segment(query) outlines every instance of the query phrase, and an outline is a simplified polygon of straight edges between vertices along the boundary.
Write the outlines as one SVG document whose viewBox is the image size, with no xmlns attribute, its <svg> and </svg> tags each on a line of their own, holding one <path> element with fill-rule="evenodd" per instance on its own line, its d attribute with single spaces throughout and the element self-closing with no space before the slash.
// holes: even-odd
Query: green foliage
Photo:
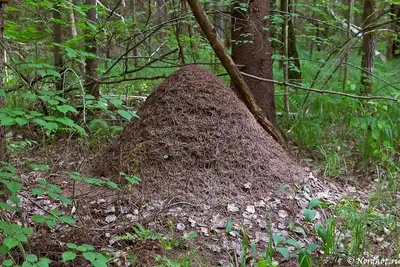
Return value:
<svg viewBox="0 0 400 267">
<path fill-rule="evenodd" d="M 164 236 L 160 233 L 156 233 L 150 230 L 145 228 L 143 225 L 139 224 L 137 225 L 132 227 L 134 233 L 129 233 L 129 232 L 121 236 L 118 236 L 117 239 L 118 240 L 162 240 Z"/>
<path fill-rule="evenodd" d="M 93 251 L 96 249 L 93 246 L 85 244 L 81 245 L 77 245 L 72 243 L 67 243 L 66 245 L 69 249 L 73 249 L 71 251 L 67 251 L 62 254 L 63 263 L 64 262 L 66 262 L 74 260 L 78 255 L 80 255 L 85 259 L 91 263 L 93 267 L 107 267 L 107 263 L 110 259 L 102 253 L 97 252 Z"/>
<path fill-rule="evenodd" d="M 24 260 L 22 266 L 42 267 L 49 266 L 52 261 L 48 258 L 26 253 L 25 248 L 29 241 L 28 237 L 35 234 L 33 230 L 10 221 L 5 220 L 8 217 L 3 217 L 0 221 L 0 229 L 3 235 L 2 241 L 0 244 L 0 254 L 10 257 L 4 259 L 1 266 L 17 266 L 18 264 L 12 256 L 12 253 L 19 251 Z M 1 194 L 6 197 L 7 202 L 0 202 L 0 208 L 4 211 L 22 212 L 19 206 L 21 202 L 19 192 L 23 190 L 23 180 L 18 176 L 16 168 L 7 162 L 0 162 L 0 183 L 4 185 Z M 82 245 L 66 244 L 70 251 L 66 251 L 61 255 L 63 262 L 72 261 L 78 256 L 81 256 L 93 265 L 98 267 L 107 266 L 109 258 L 101 253 L 95 252 L 93 246 L 85 244 Z M 32 215 L 30 219 L 34 225 L 44 223 L 49 227 L 54 227 L 64 223 L 72 225 L 76 222 L 71 216 L 65 215 L 58 209 L 52 209 L 50 210 L 43 210 L 46 215 Z M 58 186 L 51 184 L 42 178 L 38 183 L 37 187 L 31 188 L 31 194 L 39 196 L 46 196 L 53 200 L 58 201 L 66 205 L 72 205 L 71 200 L 64 195 L 62 190 Z M 88 178 L 87 183 L 103 186 L 108 186 L 114 189 L 118 188 L 115 184 L 107 180 L 102 179 Z M 71 180 L 85 180 L 78 172 L 70 173 Z M 14 147 L 22 148 L 33 143 L 31 142 L 21 142 L 19 146 Z M 35 168 L 39 169 L 42 167 L 36 163 Z"/>
</svg>

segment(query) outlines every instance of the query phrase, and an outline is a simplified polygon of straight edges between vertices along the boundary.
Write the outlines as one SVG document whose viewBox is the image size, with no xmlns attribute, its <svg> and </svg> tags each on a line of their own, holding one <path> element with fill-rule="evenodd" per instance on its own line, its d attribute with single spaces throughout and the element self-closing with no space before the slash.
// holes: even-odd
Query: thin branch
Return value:
<svg viewBox="0 0 400 267">
<path fill-rule="evenodd" d="M 125 82 L 131 81 L 144 80 L 151 80 L 164 79 L 168 77 L 165 75 L 159 75 L 159 76 L 141 77 L 126 78 L 118 80 L 108 81 L 95 80 L 93 79 L 94 82 L 98 84 L 113 84 Z"/>
<path fill-rule="evenodd" d="M 324 94 L 329 94 L 358 99 L 373 101 L 380 100 L 390 101 L 398 103 L 400 103 L 400 99 L 393 98 L 389 97 L 379 96 L 362 96 L 356 95 L 340 92 L 310 88 L 294 84 L 268 79 L 266 79 L 252 75 L 242 72 L 241 73 L 242 75 L 250 78 L 262 81 L 269 82 L 283 86 L 287 86 L 298 89 L 317 93 Z"/>
<path fill-rule="evenodd" d="M 154 58 L 152 59 L 148 62 L 142 66 L 132 70 L 128 70 L 123 74 L 128 74 L 132 73 L 137 72 L 154 63 L 163 59 L 171 54 L 176 53 L 174 52 L 178 51 L 178 48 L 175 49 L 167 53 L 162 55 L 158 58 Z"/>
</svg>

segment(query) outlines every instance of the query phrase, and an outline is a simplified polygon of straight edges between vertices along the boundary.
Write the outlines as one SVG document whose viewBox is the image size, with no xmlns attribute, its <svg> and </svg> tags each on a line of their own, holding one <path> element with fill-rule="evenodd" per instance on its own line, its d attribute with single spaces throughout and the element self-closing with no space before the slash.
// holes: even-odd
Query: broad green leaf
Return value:
<svg viewBox="0 0 400 267">
<path fill-rule="evenodd" d="M 26 235 L 33 235 L 34 233 L 32 229 L 24 227 L 25 228 L 21 228 L 21 232 Z"/>
<path fill-rule="evenodd" d="M 274 245 L 277 246 L 285 239 L 281 236 L 279 235 L 273 235 L 273 237 Z"/>
<path fill-rule="evenodd" d="M 13 266 L 14 262 L 12 261 L 14 260 L 8 259 L 4 261 L 3 260 L 2 266 Z"/>
<path fill-rule="evenodd" d="M 93 251 L 95 249 L 92 245 L 84 244 L 79 246 L 78 245 L 77 250 L 80 251 L 84 252 L 87 251 Z"/>
<path fill-rule="evenodd" d="M 129 121 L 132 119 L 133 115 L 129 112 L 125 110 L 119 110 L 117 111 L 119 115 L 120 115 L 124 118 Z"/>
<path fill-rule="evenodd" d="M 75 220 L 71 217 L 69 216 L 61 216 L 59 217 L 60 221 L 70 224 L 75 224 Z"/>
<path fill-rule="evenodd" d="M 92 263 L 94 267 L 107 267 L 107 262 L 102 260 L 97 259 L 92 262 Z"/>
<path fill-rule="evenodd" d="M 76 113 L 77 111 L 74 107 L 67 105 L 63 105 L 55 107 L 61 112 L 65 114 L 69 111 L 73 113 Z"/>
<path fill-rule="evenodd" d="M 323 203 L 320 199 L 316 198 L 312 199 L 311 199 L 308 206 L 308 209 L 312 209 L 317 206 L 321 206 L 319 205 Z"/>
<path fill-rule="evenodd" d="M 289 250 L 287 248 L 283 247 L 277 247 L 276 250 L 277 251 L 286 259 L 284 260 L 288 260 L 289 258 Z"/>
<path fill-rule="evenodd" d="M 68 198 L 63 195 L 59 195 L 59 200 L 65 204 L 67 205 L 71 205 L 72 203 L 72 201 Z"/>
<path fill-rule="evenodd" d="M 15 118 L 15 122 L 19 124 L 21 126 L 22 126 L 28 123 L 28 119 L 21 117 L 17 118 Z"/>
<path fill-rule="evenodd" d="M 8 253 L 9 252 L 9 248 L 5 245 L 2 245 L 0 248 L 0 254 L 3 254 L 4 255 Z"/>
<path fill-rule="evenodd" d="M 63 262 L 68 262 L 66 261 L 74 260 L 76 257 L 77 256 L 75 252 L 69 251 L 65 252 L 62 255 Z"/>
<path fill-rule="evenodd" d="M 36 222 L 41 223 L 45 222 L 47 219 L 45 216 L 39 215 L 34 215 L 33 217 L 32 215 L 32 220 Z"/>
<path fill-rule="evenodd" d="M 93 262 L 95 260 L 96 256 L 97 255 L 93 252 L 83 252 L 82 254 L 84 258 L 91 262 Z"/>
<path fill-rule="evenodd" d="M 28 240 L 25 234 L 19 234 L 15 235 L 15 238 L 19 240 L 21 242 L 26 242 L 24 243 L 28 242 Z"/>
<path fill-rule="evenodd" d="M 9 210 L 17 211 L 19 209 L 16 207 L 12 206 L 9 204 L 4 202 L 0 202 L 0 209 Z"/>
<path fill-rule="evenodd" d="M 105 184 L 108 186 L 113 189 L 118 189 L 118 185 L 116 183 L 109 181 Z"/>
<path fill-rule="evenodd" d="M 20 199 L 18 197 L 14 196 L 9 196 L 9 200 L 13 202 L 13 203 L 18 205 L 20 203 Z"/>
<path fill-rule="evenodd" d="M 3 243 L 10 249 L 19 245 L 17 244 L 20 244 L 20 241 L 17 239 L 13 237 L 8 237 L 4 239 Z"/>
<path fill-rule="evenodd" d="M 286 243 L 293 246 L 294 247 L 298 249 L 300 248 L 300 246 L 298 242 L 296 240 L 292 239 L 287 239 L 289 240 L 285 240 L 285 244 Z"/>
<path fill-rule="evenodd" d="M 50 259 L 46 258 L 40 258 L 39 262 L 37 262 L 37 267 L 49 267 L 49 265 L 52 261 Z"/>
<path fill-rule="evenodd" d="M 33 263 L 37 261 L 38 259 L 39 258 L 35 255 L 33 254 L 29 254 L 26 256 L 26 260 L 29 262 Z"/>
<path fill-rule="evenodd" d="M 1 121 L 1 125 L 6 126 L 16 125 L 14 124 L 16 123 L 14 118 L 8 117 L 4 117 L 6 118 L 2 118 Z"/>
<path fill-rule="evenodd" d="M 14 194 L 19 191 L 22 187 L 23 186 L 19 183 L 15 182 L 4 182 L 6 185 L 8 189 L 9 190 Z"/>
<path fill-rule="evenodd" d="M 47 70 L 46 73 L 47 71 L 47 75 L 53 76 L 58 78 L 62 78 L 61 77 L 60 73 L 54 70 Z"/>
<path fill-rule="evenodd" d="M 35 117 L 39 117 L 43 115 L 43 114 L 36 111 L 30 111 L 29 114 Z"/>
<path fill-rule="evenodd" d="M 57 216 L 61 215 L 61 211 L 60 211 L 56 209 L 52 209 L 51 211 L 50 209 L 50 214 L 55 215 L 53 216 Z"/>
<path fill-rule="evenodd" d="M 124 103 L 119 99 L 114 99 L 110 100 L 110 103 L 115 106 L 118 107 L 122 105 Z"/>
<path fill-rule="evenodd" d="M 304 213 L 305 219 L 307 222 L 311 222 L 316 216 L 317 212 L 314 210 L 308 209 L 304 209 Z"/>
<path fill-rule="evenodd" d="M 41 188 L 33 188 L 32 190 L 32 194 L 35 195 L 41 195 L 45 193 L 45 190 Z"/>
<path fill-rule="evenodd" d="M 77 247 L 77 245 L 72 243 L 67 243 L 66 246 L 71 249 L 76 249 Z"/>
<path fill-rule="evenodd" d="M 26 92 L 22 94 L 22 97 L 29 99 L 36 99 L 39 97 L 35 94 L 30 92 Z"/>
</svg>

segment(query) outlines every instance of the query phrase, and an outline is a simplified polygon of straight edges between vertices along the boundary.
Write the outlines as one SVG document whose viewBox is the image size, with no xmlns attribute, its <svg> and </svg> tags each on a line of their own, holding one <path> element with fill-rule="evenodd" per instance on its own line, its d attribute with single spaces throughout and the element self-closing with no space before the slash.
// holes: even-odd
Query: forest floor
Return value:
<svg viewBox="0 0 400 267">
<path fill-rule="evenodd" d="M 20 175 L 25 181 L 24 190 L 20 192 L 24 213 L 22 217 L 9 218 L 16 223 L 28 223 L 23 220 L 34 215 L 45 215 L 54 209 L 61 210 L 63 214 L 70 215 L 76 220 L 76 224 L 49 227 L 44 224 L 29 223 L 36 233 L 30 243 L 31 253 L 60 262 L 60 255 L 66 248 L 65 243 L 91 244 L 99 251 L 106 251 L 113 255 L 114 263 L 109 266 L 135 266 L 128 263 L 134 261 L 139 266 L 167 265 L 166 258 L 173 259 L 188 257 L 194 252 L 192 262 L 196 260 L 206 266 L 229 266 L 242 255 L 244 233 L 257 247 L 257 251 L 249 252 L 248 261 L 257 260 L 262 252 L 267 249 L 271 230 L 273 235 L 298 241 L 302 249 L 309 244 L 322 244 L 313 228 L 314 223 L 305 222 L 303 211 L 312 199 L 319 198 L 327 204 L 336 204 L 346 199 L 359 202 L 361 208 L 368 205 L 368 195 L 375 190 L 373 183 L 365 184 L 361 190 L 352 185 L 338 181 L 329 181 L 322 177 L 318 168 L 305 163 L 302 164 L 307 176 L 291 185 L 290 194 L 283 194 L 277 187 L 266 193 L 259 201 L 244 203 L 234 197 L 230 199 L 225 212 L 207 207 L 198 207 L 174 197 L 167 198 L 156 202 L 138 203 L 133 201 L 132 191 L 126 186 L 119 190 L 72 180 L 66 172 L 80 172 L 84 162 L 91 160 L 96 153 L 93 149 L 83 146 L 80 140 L 66 139 L 61 138 L 55 142 L 50 154 L 46 155 L 45 151 L 38 151 L 38 147 L 31 147 L 30 152 L 14 156 L 14 162 L 19 164 Z M 37 186 L 42 179 L 60 187 L 66 196 L 72 200 L 73 204 L 69 206 L 45 196 L 38 197 L 31 194 L 31 189 Z M 44 163 L 54 166 L 49 171 L 33 170 L 25 167 L 23 161 L 34 162 L 41 162 L 45 157 L 52 160 Z M 278 254 L 273 257 L 282 266 L 297 266 L 297 260 L 286 260 Z M 318 209 L 315 221 L 324 221 L 332 214 L 322 209 Z M 75 260 L 69 266 L 85 266 L 85 263 Z M 290 232 L 289 227 L 290 220 L 294 222 L 296 227 Z M 288 246 L 290 252 L 294 252 L 295 246 Z M 125 236 L 125 239 L 118 240 L 118 236 Z M 189 232 L 197 232 L 195 237 Z M 269 226 L 269 216 L 272 220 Z M 228 226 L 231 220 L 233 226 Z M 295 210 L 295 214 L 290 213 Z"/>
<path fill-rule="evenodd" d="M 101 149 L 89 146 L 87 140 L 63 137 L 54 140 L 51 146 L 32 146 L 20 153 L 10 153 L 14 166 L 18 166 L 19 174 L 24 180 L 24 187 L 20 194 L 24 215 L 12 214 L 10 220 L 22 224 L 28 224 L 36 233 L 30 241 L 30 251 L 40 257 L 46 257 L 61 263 L 61 252 L 65 251 L 67 243 L 95 245 L 97 251 L 107 252 L 111 255 L 110 266 L 171 266 L 172 261 L 204 266 L 239 266 L 239 262 L 244 259 L 248 264 L 257 262 L 274 242 L 274 252 L 279 252 L 279 244 L 284 245 L 290 255 L 297 255 L 299 251 L 313 244 L 323 245 L 314 228 L 317 223 L 323 224 L 331 217 L 330 210 L 322 205 L 334 205 L 349 199 L 358 203 L 361 210 L 369 205 L 369 194 L 375 190 L 373 183 L 360 185 L 350 184 L 341 180 L 330 181 L 323 178 L 319 168 L 300 159 L 293 159 L 269 137 L 262 130 L 245 107 L 220 81 L 199 69 L 194 72 L 205 75 L 199 84 L 198 77 L 193 78 L 191 67 L 175 74 L 154 91 L 139 111 L 141 121 L 132 123 L 108 146 L 103 144 Z M 138 154 L 143 161 L 140 175 L 143 180 L 132 186 L 122 182 L 124 175 L 118 175 L 118 171 L 128 172 L 133 163 L 120 158 L 143 147 L 145 143 L 147 148 Z M 72 200 L 72 206 L 43 195 L 37 196 L 31 194 L 32 189 L 38 186 L 44 180 L 62 189 L 65 196 Z M 28 221 L 33 215 L 51 215 L 55 209 L 75 218 L 76 224 L 63 223 L 53 227 Z M 113 184 L 102 183 L 95 179 L 81 177 L 80 173 L 88 174 L 97 172 L 101 176 L 108 176 L 120 186 L 117 190 Z M 294 266 L 298 264 L 296 259 L 285 259 L 285 251 L 273 255 L 273 260 L 281 266 Z M 26 166 L 30 161 L 50 165 L 49 171 Z M 85 260 L 78 257 L 67 266 L 85 266 Z M 23 136 L 16 134 L 8 137 L 14 141 L 23 140 Z M 315 210 L 315 215 L 306 215 L 304 209 Z M 377 246 L 377 250 L 391 244 L 386 241 Z M 317 258 L 322 255 L 318 249 L 313 252 Z M 292 158 L 298 149 L 291 146 Z M 381 241 L 376 235 L 369 238 Z"/>
</svg>

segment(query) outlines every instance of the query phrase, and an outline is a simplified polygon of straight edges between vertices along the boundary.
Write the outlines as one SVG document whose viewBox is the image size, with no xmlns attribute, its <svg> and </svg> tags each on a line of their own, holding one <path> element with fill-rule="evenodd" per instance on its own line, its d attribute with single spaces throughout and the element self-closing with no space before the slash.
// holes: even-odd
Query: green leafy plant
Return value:
<svg viewBox="0 0 400 267">
<path fill-rule="evenodd" d="M 71 243 L 67 243 L 66 246 L 72 250 L 64 252 L 62 255 L 63 262 L 66 262 L 74 260 L 78 255 L 80 255 L 85 259 L 91 263 L 93 267 L 107 267 L 107 263 L 110 259 L 102 253 L 98 252 L 95 252 L 95 248 L 91 245 L 84 244 L 80 245 L 78 245 Z"/>
</svg>

